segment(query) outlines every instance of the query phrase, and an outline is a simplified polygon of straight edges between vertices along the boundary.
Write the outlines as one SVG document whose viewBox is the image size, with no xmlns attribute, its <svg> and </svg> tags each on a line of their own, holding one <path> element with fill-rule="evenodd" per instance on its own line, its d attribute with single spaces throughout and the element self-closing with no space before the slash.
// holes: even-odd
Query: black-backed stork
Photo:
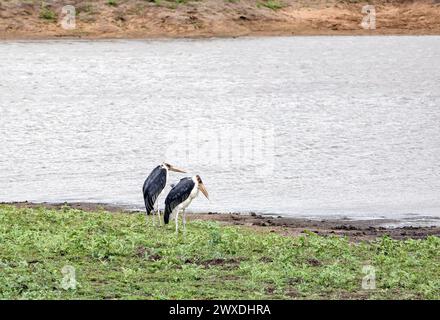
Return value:
<svg viewBox="0 0 440 320">
<path fill-rule="evenodd" d="M 191 177 L 187 177 L 180 180 L 178 184 L 173 187 L 167 196 L 165 202 L 164 222 L 167 224 L 169 223 L 170 215 L 173 215 L 176 222 L 176 234 L 178 231 L 178 215 L 182 210 L 182 219 L 183 223 L 184 231 L 186 231 L 186 219 L 185 210 L 190 204 L 194 198 L 198 196 L 199 190 L 203 193 L 209 201 L 208 193 L 199 175 Z"/>
<path fill-rule="evenodd" d="M 159 221 L 159 225 L 162 225 L 161 221 L 160 214 L 158 206 L 158 199 L 167 184 L 168 180 L 168 172 L 172 171 L 184 173 L 186 172 L 173 166 L 167 163 L 162 163 L 153 170 L 146 179 L 143 185 L 143 193 L 145 206 L 147 215 L 148 215 L 155 209 L 155 211 L 158 215 Z"/>
</svg>

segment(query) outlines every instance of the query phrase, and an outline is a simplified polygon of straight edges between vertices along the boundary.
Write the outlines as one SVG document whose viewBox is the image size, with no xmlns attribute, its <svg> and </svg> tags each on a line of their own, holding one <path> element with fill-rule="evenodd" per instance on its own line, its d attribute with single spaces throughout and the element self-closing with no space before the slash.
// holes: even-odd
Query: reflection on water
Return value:
<svg viewBox="0 0 440 320">
<path fill-rule="evenodd" d="M 22 200 L 45 201 L 98 201 L 142 206 L 141 186 L 145 177 L 156 164 L 164 160 L 202 175 L 211 197 L 211 203 L 202 197 L 192 203 L 191 210 L 228 211 L 251 211 L 292 215 L 343 215 L 353 217 L 395 217 L 407 214 L 440 215 L 440 63 L 440 37 L 309 37 L 241 39 L 150 41 L 102 41 L 0 42 L 0 201 Z M 245 146 L 256 145 L 258 157 L 247 157 Z M 188 138 L 192 133 L 196 138 L 187 139 L 185 147 L 179 148 L 178 138 Z M 238 141 L 238 149 L 221 141 Z M 170 179 L 178 180 L 182 175 L 173 174 Z"/>
</svg>

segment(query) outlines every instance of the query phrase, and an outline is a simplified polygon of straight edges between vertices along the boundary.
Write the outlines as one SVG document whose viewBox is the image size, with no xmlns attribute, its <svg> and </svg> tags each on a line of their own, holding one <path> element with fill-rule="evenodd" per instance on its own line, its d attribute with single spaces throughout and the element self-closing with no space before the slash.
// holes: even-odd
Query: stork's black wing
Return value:
<svg viewBox="0 0 440 320">
<path fill-rule="evenodd" d="M 187 177 L 180 180 L 178 184 L 172 188 L 165 200 L 165 206 L 164 221 L 166 225 L 169 221 L 169 219 L 172 212 L 178 205 L 186 200 L 190 195 L 195 185 L 194 180 L 193 182 L 192 178 Z"/>
<path fill-rule="evenodd" d="M 147 214 L 150 214 L 154 207 L 154 204 L 162 191 L 165 187 L 166 183 L 166 176 L 167 174 L 166 169 L 161 167 L 162 166 L 157 166 L 150 174 L 145 181 L 143 187 L 143 191 L 144 201 L 146 209 Z"/>
</svg>

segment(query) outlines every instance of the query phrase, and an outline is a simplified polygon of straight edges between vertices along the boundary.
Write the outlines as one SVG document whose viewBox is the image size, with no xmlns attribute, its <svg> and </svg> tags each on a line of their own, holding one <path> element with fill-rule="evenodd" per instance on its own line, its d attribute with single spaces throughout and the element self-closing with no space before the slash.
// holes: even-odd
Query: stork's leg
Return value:
<svg viewBox="0 0 440 320">
<path fill-rule="evenodd" d="M 159 226 L 162 227 L 162 223 L 160 210 L 158 209 L 157 211 L 159 219 Z"/>
<path fill-rule="evenodd" d="M 156 211 L 158 216 L 159 224 L 160 228 L 162 226 L 160 213 L 159 208 L 159 202 L 157 199 L 156 206 Z"/>
<path fill-rule="evenodd" d="M 151 224 L 154 228 L 156 225 L 156 211 L 153 210 L 151 213 Z"/>
<path fill-rule="evenodd" d="M 149 216 L 146 212 L 146 221 L 148 227 L 149 225 Z M 154 227 L 154 218 L 152 221 Z"/>
<path fill-rule="evenodd" d="M 156 220 L 155 222 L 156 216 L 156 212 L 155 208 L 156 206 L 156 202 L 153 206 L 153 208 L 151 212 L 152 216 L 152 226 L 155 227 L 156 225 Z"/>
<path fill-rule="evenodd" d="M 183 227 L 183 231 L 185 235 L 186 233 L 186 216 L 185 209 L 183 209 L 182 213 Z"/>
<path fill-rule="evenodd" d="M 176 236 L 178 233 L 178 218 L 179 210 L 177 210 L 175 218 L 176 228 Z"/>
<path fill-rule="evenodd" d="M 152 216 L 151 220 L 152 226 L 153 227 L 155 227 L 156 223 L 155 225 L 155 213 L 154 209 L 150 212 Z M 148 213 L 146 216 L 147 218 L 147 223 L 149 218 L 149 217 Z"/>
</svg>

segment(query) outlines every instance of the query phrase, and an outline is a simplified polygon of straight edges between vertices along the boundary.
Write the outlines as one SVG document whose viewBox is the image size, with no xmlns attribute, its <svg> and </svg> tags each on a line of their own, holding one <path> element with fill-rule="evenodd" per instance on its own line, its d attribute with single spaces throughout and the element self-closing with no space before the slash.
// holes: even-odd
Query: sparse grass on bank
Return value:
<svg viewBox="0 0 440 320">
<path fill-rule="evenodd" d="M 284 7 L 284 4 L 277 0 L 267 0 L 257 3 L 257 6 L 260 7 L 264 7 L 268 8 L 272 10 L 278 10 Z"/>
<path fill-rule="evenodd" d="M 56 21 L 57 17 L 57 14 L 52 10 L 46 7 L 42 7 L 40 11 L 39 17 L 42 19 L 49 21 Z"/>
<path fill-rule="evenodd" d="M 145 38 L 170 37 L 174 38 L 189 37 L 199 38 L 212 37 L 317 35 L 368 35 L 399 34 L 440 35 L 440 6 L 432 1 L 418 0 L 413 2 L 383 1 L 377 0 L 370 4 L 377 6 L 377 16 L 376 29 L 362 29 L 361 22 L 365 16 L 362 12 L 362 6 L 370 2 L 357 0 L 308 1 L 286 0 L 95 0 L 77 0 L 68 2 L 76 8 L 75 29 L 64 29 L 62 22 L 66 15 L 61 9 L 67 4 L 60 1 L 13 0 L 0 2 L 0 39 L 57 39 L 65 37 L 80 37 L 84 39 Z"/>
<path fill-rule="evenodd" d="M 61 210 L 18 208 L 14 206 L 0 205 L 0 299 L 83 299 L 87 298 L 106 299 L 204 299 L 208 298 L 241 299 L 363 298 L 417 298 L 440 299 L 440 238 L 432 236 L 424 240 L 395 241 L 385 237 L 370 243 L 351 243 L 344 238 L 318 236 L 312 233 L 298 237 L 286 237 L 272 233 L 258 232 L 234 226 L 222 226 L 216 222 L 196 221 L 189 223 L 186 237 L 174 235 L 173 223 L 167 227 L 153 228 L 142 214 L 124 214 L 104 212 L 86 212 L 66 207 Z M 63 276 L 61 271 L 66 264 L 75 267 L 78 288 L 66 290 L 61 287 Z M 363 265 L 373 265 L 376 269 L 376 290 L 362 290 Z"/>
<path fill-rule="evenodd" d="M 107 0 L 107 5 L 112 6 L 116 6 L 114 7 L 118 6 L 118 4 L 117 0 Z"/>
</svg>

